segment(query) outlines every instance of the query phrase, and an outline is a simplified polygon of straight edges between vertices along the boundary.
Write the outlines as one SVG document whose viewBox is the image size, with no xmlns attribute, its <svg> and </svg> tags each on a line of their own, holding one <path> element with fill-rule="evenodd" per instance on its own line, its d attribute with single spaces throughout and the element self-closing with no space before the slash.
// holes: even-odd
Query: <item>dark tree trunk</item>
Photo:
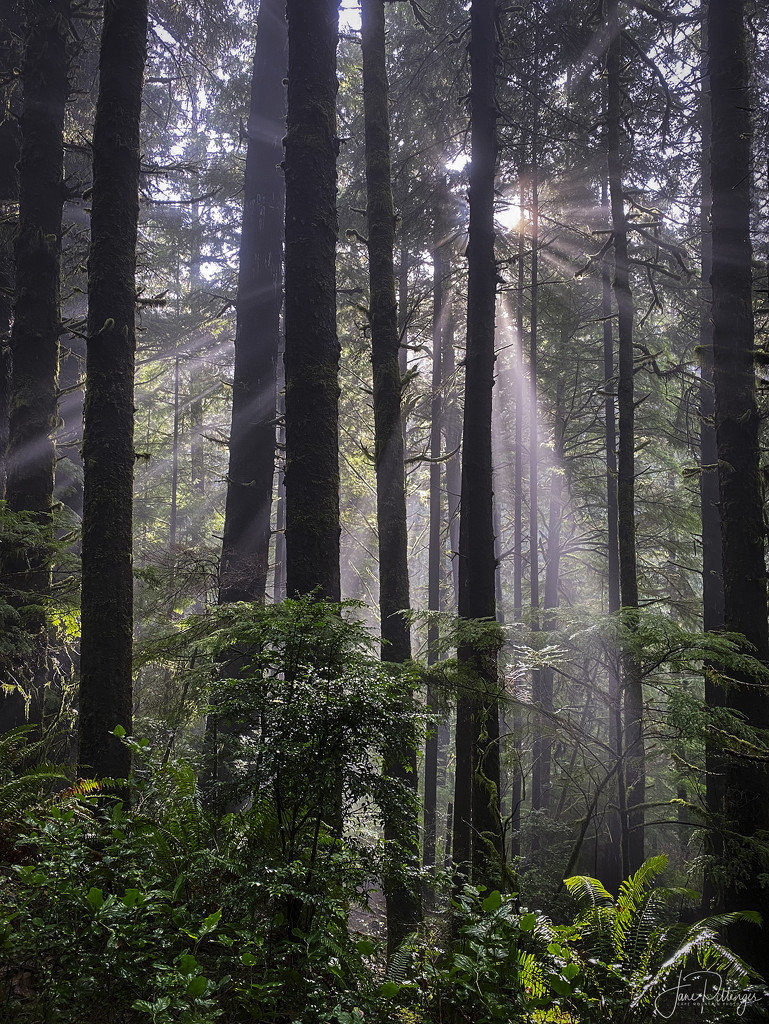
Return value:
<svg viewBox="0 0 769 1024">
<path fill-rule="evenodd" d="M 285 428 L 284 421 L 285 413 L 283 389 L 284 379 L 282 356 L 281 352 L 277 367 L 277 413 L 279 422 L 277 436 L 279 455 L 277 469 L 275 555 L 273 599 L 276 603 L 285 599 L 286 595 L 285 557 L 285 497 L 284 464 L 283 452 L 285 448 Z"/>
<path fill-rule="evenodd" d="M 320 596 L 337 601 L 340 596 L 339 542 L 340 538 L 338 445 L 339 345 L 337 337 L 335 256 L 337 235 L 336 192 L 336 160 L 338 145 L 336 126 L 338 0 L 288 0 L 289 52 L 288 125 L 285 146 L 286 194 L 285 272 L 286 465 L 286 518 L 287 592 L 289 597 L 319 591 Z"/>
<path fill-rule="evenodd" d="M 609 45 L 607 55 L 607 148 L 609 189 L 614 247 L 614 288 L 618 317 L 618 353 L 619 367 L 617 397 L 619 424 L 617 478 L 620 587 L 625 626 L 629 631 L 633 631 L 638 607 L 635 518 L 635 473 L 633 305 L 629 276 L 627 225 L 624 208 L 623 167 L 621 148 L 623 139 L 621 73 L 622 47 L 618 11 L 618 0 L 609 0 L 608 13 Z M 625 777 L 627 796 L 627 823 L 623 870 L 626 874 L 639 868 L 644 858 L 645 759 L 643 725 L 643 691 L 640 667 L 630 647 L 626 646 L 623 655 L 623 688 Z"/>
<path fill-rule="evenodd" d="M 9 436 L 11 373 L 11 359 L 10 338 L 13 308 L 12 298 L 15 276 L 13 241 L 17 225 L 9 218 L 0 222 L 0 499 L 5 498 L 6 474 L 6 459 Z M 7 86 L 8 92 L 0 91 L 0 100 L 4 114 L 0 127 L 0 205 L 11 210 L 18 200 L 18 181 L 17 168 L 20 152 L 20 136 L 18 124 L 18 103 L 15 99 L 17 91 Z M 21 26 L 13 5 L 8 5 L 9 9 L 0 20 L 0 66 L 11 68 L 20 64 L 20 49 L 18 42 Z"/>
<path fill-rule="evenodd" d="M 21 138 L 18 167 L 19 222 L 15 240 L 15 277 L 13 323 L 10 340 L 11 384 L 9 399 L 6 495 L 9 510 L 33 512 L 42 533 L 40 544 L 21 552 L 3 552 L 3 571 L 12 592 L 12 603 L 21 609 L 24 626 L 34 639 L 34 655 L 20 673 L 31 694 L 30 719 L 40 723 L 46 673 L 46 620 L 44 606 L 50 590 L 52 522 L 55 458 L 54 433 L 56 429 L 60 323 L 60 282 L 63 199 L 63 130 L 68 87 L 67 41 L 70 15 L 68 0 L 48 3 L 29 2 L 22 69 L 23 99 L 20 124 Z M 16 704 L 15 722 L 7 719 L 8 726 L 24 720 L 23 702 L 10 697 L 3 702 Z M 7 373 L 7 353 L 2 362 Z"/>
<path fill-rule="evenodd" d="M 85 477 L 82 554 L 82 622 L 79 733 L 79 762 L 81 773 L 125 778 L 130 768 L 130 753 L 111 733 L 117 724 L 130 731 L 132 711 L 132 535 L 135 326 L 135 260 L 139 206 L 141 92 L 146 56 L 148 19 L 147 0 L 106 0 L 101 40 L 99 87 L 93 141 L 93 184 L 88 286 L 89 305 L 83 455 Z"/>
<path fill-rule="evenodd" d="M 711 194 L 710 171 L 711 118 L 707 61 L 707 15 L 706 11 L 702 23 L 702 91 L 701 114 L 702 146 L 701 173 L 701 248 L 700 369 L 700 495 L 702 524 L 703 628 L 707 631 L 722 630 L 724 625 L 724 597 L 720 508 L 719 504 L 718 455 L 714 418 L 712 293 L 710 281 L 712 271 Z M 717 859 L 723 855 L 723 837 L 720 826 L 724 809 L 724 764 L 715 746 L 709 743 L 706 747 L 706 805 L 711 821 L 708 852 Z M 722 901 L 716 877 L 717 871 L 706 868 L 703 890 L 703 912 L 721 908 Z M 724 690 L 714 680 L 711 674 L 705 674 L 705 699 L 708 707 L 718 707 L 724 704 Z"/>
<path fill-rule="evenodd" d="M 605 433 L 607 505 L 607 585 L 609 614 L 616 615 L 621 608 L 619 566 L 617 473 L 617 457 L 614 342 L 612 323 L 612 288 L 610 260 L 604 259 L 601 270 L 602 280 L 603 348 L 605 389 Z M 626 820 L 620 809 L 624 809 L 624 774 L 619 767 L 608 791 L 616 797 L 608 811 L 609 848 L 606 858 L 608 874 L 604 881 L 610 892 L 618 893 L 623 876 L 623 832 L 626 828 Z M 622 763 L 622 717 L 620 679 L 612 652 L 609 659 L 608 678 L 608 727 L 609 747 L 616 761 Z M 609 210 L 608 181 L 602 182 L 602 205 Z"/>
<path fill-rule="evenodd" d="M 432 354 L 430 449 L 431 458 L 429 488 L 430 511 L 428 553 L 428 609 L 433 612 L 440 611 L 440 590 L 443 562 L 443 529 L 441 471 L 442 403 L 442 346 L 443 282 L 444 271 L 441 244 L 440 213 L 436 210 L 434 235 L 433 264 Z M 431 714 L 425 743 L 424 766 L 423 867 L 435 867 L 437 824 L 438 729 L 437 702 L 432 687 L 428 686 L 427 707 Z M 437 663 L 439 632 L 437 623 L 429 622 L 427 639 L 427 664 L 431 665 Z"/>
<path fill-rule="evenodd" d="M 472 159 L 470 164 L 466 378 L 463 428 L 459 574 L 459 615 L 465 619 L 496 620 L 492 466 L 492 392 L 494 376 L 496 269 L 494 250 L 494 187 L 496 152 L 495 62 L 496 54 L 494 0 L 472 0 L 470 37 Z M 464 641 L 457 652 L 468 677 L 468 689 L 460 690 L 457 715 L 454 820 L 454 863 L 463 871 L 470 865 L 473 878 L 480 882 L 493 876 L 492 850 L 502 857 L 499 809 L 499 734 L 496 652 Z"/>
<path fill-rule="evenodd" d="M 713 342 L 715 409 L 723 552 L 724 622 L 726 629 L 744 634 L 763 663 L 769 662 L 763 500 L 760 467 L 759 425 L 753 360 L 754 338 L 750 228 L 752 109 L 743 0 L 710 0 L 708 22 L 712 130 L 711 143 Z M 769 829 L 769 787 L 766 773 L 751 762 L 729 758 L 725 763 L 725 808 L 737 833 L 750 837 Z M 749 724 L 764 729 L 769 728 L 769 697 L 753 685 L 732 685 L 726 695 L 726 705 L 743 716 Z M 769 930 L 736 925 L 730 938 L 735 948 L 761 971 L 769 961 Z M 749 906 L 769 918 L 769 892 L 766 886 L 752 885 L 749 890 L 735 879 L 725 887 L 726 909 Z M 745 870 L 760 871 L 757 858 Z"/>
<path fill-rule="evenodd" d="M 390 138 L 384 0 L 361 0 L 362 40 L 369 274 L 369 320 L 371 329 L 375 434 L 375 453 L 382 660 L 403 665 L 411 656 L 410 627 L 404 612 L 409 606 L 408 544 L 405 491 L 405 472 L 401 406 L 400 344 L 398 326 L 394 262 L 395 222 L 391 182 Z M 400 844 L 415 867 L 419 856 L 416 804 L 417 770 L 415 745 L 410 746 L 407 764 L 398 758 L 386 757 L 385 772 L 400 781 L 412 791 L 413 806 L 396 821 L 387 816 L 384 823 L 385 840 Z M 388 949 L 392 953 L 421 920 L 421 906 L 414 893 L 401 883 L 385 878 L 388 938 Z"/>
<path fill-rule="evenodd" d="M 271 531 L 270 521 L 275 467 L 277 371 L 282 299 L 285 179 L 280 166 L 286 122 L 286 91 L 284 83 L 288 66 L 288 44 L 285 0 L 263 0 L 259 7 L 257 37 L 252 76 L 238 283 L 232 422 L 219 601 L 223 603 L 240 600 L 264 602 L 267 582 Z"/>
</svg>

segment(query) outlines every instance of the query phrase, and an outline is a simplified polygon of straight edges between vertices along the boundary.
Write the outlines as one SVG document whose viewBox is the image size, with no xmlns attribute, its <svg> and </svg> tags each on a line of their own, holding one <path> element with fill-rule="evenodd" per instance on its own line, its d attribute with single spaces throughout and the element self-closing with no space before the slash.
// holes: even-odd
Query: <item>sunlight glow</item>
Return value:
<svg viewBox="0 0 769 1024">
<path fill-rule="evenodd" d="M 356 31 L 360 31 L 361 27 L 361 18 L 360 9 L 357 0 L 344 0 L 339 11 L 339 30 L 345 32 Z"/>
</svg>

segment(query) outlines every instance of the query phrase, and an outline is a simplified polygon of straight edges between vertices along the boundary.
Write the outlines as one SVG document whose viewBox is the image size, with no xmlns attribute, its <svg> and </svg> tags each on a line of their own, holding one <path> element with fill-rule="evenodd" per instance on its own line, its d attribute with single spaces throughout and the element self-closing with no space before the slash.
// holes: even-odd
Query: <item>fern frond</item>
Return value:
<svg viewBox="0 0 769 1024">
<path fill-rule="evenodd" d="M 533 952 L 517 951 L 517 961 L 519 968 L 518 981 L 522 988 L 535 999 L 542 999 L 546 997 L 549 990 L 543 976 L 541 964 L 536 960 Z"/>
<path fill-rule="evenodd" d="M 614 906 L 613 898 L 600 881 L 589 876 L 573 876 L 563 881 L 568 890 L 580 903 L 589 904 L 591 908 Z"/>
<path fill-rule="evenodd" d="M 635 924 L 642 924 L 637 920 L 645 906 L 655 878 L 663 871 L 667 864 L 667 858 L 664 854 L 647 859 L 635 873 L 621 883 L 616 905 L 613 932 L 613 939 L 616 952 L 623 961 L 629 955 L 627 939 Z M 642 921 L 644 929 L 649 929 L 648 917 Z"/>
</svg>

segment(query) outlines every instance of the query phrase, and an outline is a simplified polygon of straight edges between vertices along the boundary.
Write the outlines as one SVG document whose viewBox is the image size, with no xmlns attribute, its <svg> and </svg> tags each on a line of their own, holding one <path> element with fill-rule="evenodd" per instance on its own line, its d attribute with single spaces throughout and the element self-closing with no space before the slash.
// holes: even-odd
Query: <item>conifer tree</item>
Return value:
<svg viewBox="0 0 769 1024">
<path fill-rule="evenodd" d="M 133 575 L 132 570 L 132 521 L 134 453 L 134 385 L 136 289 L 135 274 L 139 197 L 141 96 L 147 48 L 148 0 L 106 0 L 99 61 L 99 88 L 93 138 L 93 183 L 88 285 L 87 369 L 83 443 L 84 491 L 82 558 L 82 621 L 78 759 L 82 774 L 125 778 L 130 766 L 130 753 L 111 733 L 117 725 L 130 731 L 132 716 Z"/>
</svg>

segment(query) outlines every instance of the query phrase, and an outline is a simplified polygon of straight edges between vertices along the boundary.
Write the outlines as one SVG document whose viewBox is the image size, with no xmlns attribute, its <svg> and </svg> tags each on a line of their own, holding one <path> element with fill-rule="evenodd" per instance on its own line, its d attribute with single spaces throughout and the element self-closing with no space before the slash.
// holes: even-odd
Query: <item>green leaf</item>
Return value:
<svg viewBox="0 0 769 1024">
<path fill-rule="evenodd" d="M 547 951 L 553 955 L 560 956 L 562 952 L 562 948 L 560 944 L 556 942 L 551 942 L 547 947 Z"/>
<path fill-rule="evenodd" d="M 200 936 L 202 937 L 214 931 L 221 920 L 222 912 L 221 907 L 204 919 L 200 929 Z"/>
<path fill-rule="evenodd" d="M 113 735 L 119 738 L 122 738 L 126 736 L 126 731 L 124 727 L 120 725 L 116 725 L 113 731 Z"/>
<path fill-rule="evenodd" d="M 88 902 L 94 911 L 99 909 L 103 905 L 104 901 L 103 891 L 99 888 L 95 887 L 91 887 L 88 892 L 86 898 Z"/>
<path fill-rule="evenodd" d="M 198 965 L 195 956 L 191 954 L 183 954 L 179 959 L 179 964 L 178 964 L 180 973 L 184 975 L 193 975 Z"/>
<path fill-rule="evenodd" d="M 241 956 L 241 962 L 244 966 L 249 967 L 254 966 L 257 962 L 257 958 L 249 951 L 245 951 Z"/>
<path fill-rule="evenodd" d="M 187 987 L 187 995 L 191 998 L 198 998 L 205 993 L 208 983 L 208 979 L 204 976 L 201 975 L 196 977 L 191 980 Z"/>
<path fill-rule="evenodd" d="M 526 932 L 533 931 L 537 920 L 537 915 L 533 913 L 529 913 L 522 916 L 520 920 L 520 930 Z"/>
<path fill-rule="evenodd" d="M 376 949 L 376 944 L 369 939 L 360 939 L 356 944 L 356 950 L 363 956 L 368 956 L 374 953 Z"/>
<path fill-rule="evenodd" d="M 497 910 L 502 905 L 502 896 L 498 890 L 494 890 L 482 901 L 481 905 L 484 912 L 491 913 Z"/>
<path fill-rule="evenodd" d="M 548 983 L 552 991 L 556 993 L 557 995 L 565 997 L 571 995 L 572 988 L 569 982 L 563 979 L 554 976 L 548 977 Z"/>
<path fill-rule="evenodd" d="M 125 907 L 130 908 L 143 904 L 144 900 L 144 897 L 140 890 L 133 888 L 128 888 L 121 900 L 121 901 Z"/>
<path fill-rule="evenodd" d="M 399 983 L 392 981 L 385 981 L 380 988 L 379 993 L 383 998 L 392 999 L 399 994 L 402 987 Z"/>
<path fill-rule="evenodd" d="M 579 968 L 577 964 L 573 963 L 567 963 L 561 972 L 563 976 L 570 981 L 573 981 L 579 973 Z"/>
</svg>

